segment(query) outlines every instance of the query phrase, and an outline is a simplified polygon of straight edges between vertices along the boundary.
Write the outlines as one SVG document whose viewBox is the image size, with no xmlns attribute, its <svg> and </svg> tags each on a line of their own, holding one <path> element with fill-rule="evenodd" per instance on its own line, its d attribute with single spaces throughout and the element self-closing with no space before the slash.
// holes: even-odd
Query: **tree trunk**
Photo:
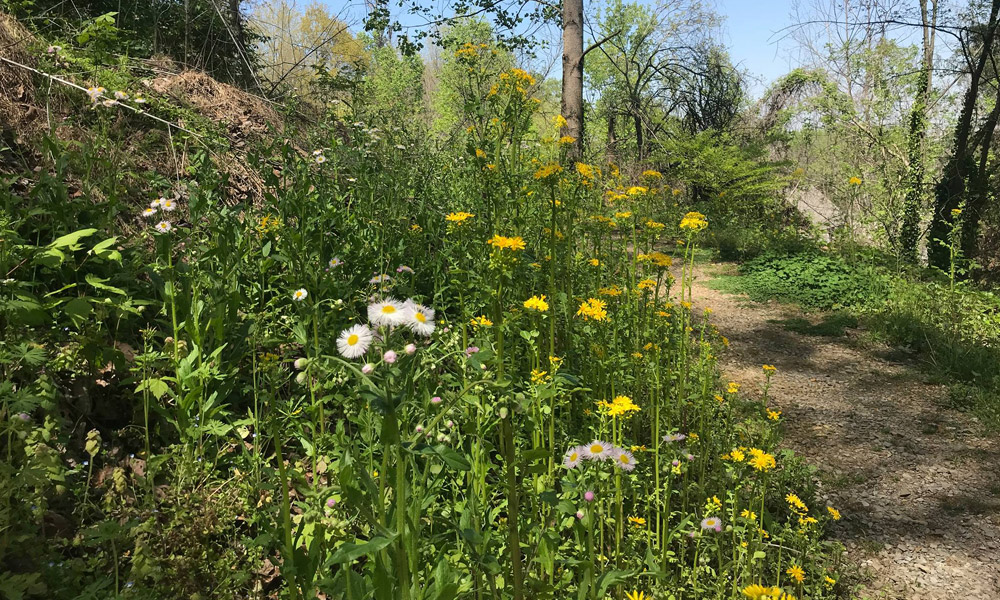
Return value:
<svg viewBox="0 0 1000 600">
<path fill-rule="evenodd" d="M 563 133 L 576 139 L 569 147 L 568 158 L 573 161 L 582 159 L 584 137 L 583 104 L 583 0 L 563 0 L 563 44 L 561 112 L 567 123 Z"/>
<path fill-rule="evenodd" d="M 947 269 L 951 254 L 945 245 L 954 220 L 952 211 L 958 208 L 966 199 L 966 184 L 968 177 L 974 173 L 976 166 L 972 154 L 973 149 L 969 147 L 974 110 L 977 102 L 982 75 L 991 54 L 997 28 L 997 17 L 1000 10 L 1000 0 L 993 0 L 988 24 L 982 40 L 979 56 L 970 74 L 970 82 L 964 98 L 961 112 L 956 126 L 953 152 L 944 169 L 941 180 L 936 187 L 935 211 L 930 229 L 928 254 L 930 264 L 942 269 Z M 967 225 L 972 216 L 964 220 Z"/>
<path fill-rule="evenodd" d="M 978 241 L 980 226 L 989 193 L 988 184 L 988 173 L 989 157 L 995 131 L 1000 119 L 1000 102 L 996 102 L 987 120 L 977 134 L 976 138 L 979 142 L 979 160 L 975 171 L 969 176 L 968 189 L 968 196 L 965 209 L 962 214 L 964 224 L 962 234 L 962 248 L 964 256 L 968 258 L 977 257 Z"/>
<path fill-rule="evenodd" d="M 238 58 L 241 66 L 241 83 L 244 88 L 250 88 L 253 81 L 253 75 L 249 61 L 249 56 L 246 50 L 246 39 L 243 21 L 240 11 L 240 6 L 241 0 L 229 0 L 229 10 L 232 30 Z"/>
<path fill-rule="evenodd" d="M 920 5 L 923 34 L 922 79 L 918 82 L 918 87 L 911 112 L 908 136 L 908 158 L 907 187 L 905 196 L 903 221 L 900 233 L 900 248 L 903 259 L 914 264 L 918 261 L 918 256 L 920 215 L 923 196 L 924 174 L 923 151 L 927 125 L 927 111 L 933 75 L 934 33 L 937 14 L 937 0 L 931 0 L 933 5 L 932 12 L 929 19 L 927 0 L 920 0 Z"/>
<path fill-rule="evenodd" d="M 632 110 L 635 132 L 637 156 L 640 161 L 644 159 L 644 139 L 642 121 L 640 113 L 637 107 L 633 107 Z"/>
</svg>

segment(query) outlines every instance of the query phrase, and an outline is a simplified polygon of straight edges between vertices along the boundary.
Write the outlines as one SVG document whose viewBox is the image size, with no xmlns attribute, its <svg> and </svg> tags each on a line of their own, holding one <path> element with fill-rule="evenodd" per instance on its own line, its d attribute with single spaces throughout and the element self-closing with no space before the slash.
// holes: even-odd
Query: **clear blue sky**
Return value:
<svg viewBox="0 0 1000 600">
<path fill-rule="evenodd" d="M 792 43 L 788 40 L 779 40 L 788 33 L 782 30 L 791 24 L 791 0 L 717 0 L 717 10 L 725 19 L 723 27 L 723 43 L 729 49 L 732 60 L 745 69 L 753 76 L 760 79 L 761 83 L 754 86 L 754 94 L 760 94 L 767 85 L 796 66 L 788 61 Z"/>
</svg>

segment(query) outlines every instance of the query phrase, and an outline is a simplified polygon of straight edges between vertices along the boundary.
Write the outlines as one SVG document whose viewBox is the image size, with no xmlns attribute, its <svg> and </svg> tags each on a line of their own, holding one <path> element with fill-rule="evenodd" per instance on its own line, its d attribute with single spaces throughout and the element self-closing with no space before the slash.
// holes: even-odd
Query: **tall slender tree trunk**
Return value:
<svg viewBox="0 0 1000 600">
<path fill-rule="evenodd" d="M 970 74 L 970 82 L 964 98 L 961 112 L 956 125 L 953 152 L 944 169 L 941 180 L 936 187 L 935 211 L 930 229 L 928 254 L 930 264 L 943 269 L 947 268 L 950 258 L 949 250 L 943 245 L 947 240 L 955 218 L 952 211 L 958 208 L 967 198 L 967 180 L 977 169 L 969 143 L 972 131 L 972 121 L 981 83 L 982 75 L 991 54 L 998 26 L 997 17 L 1000 10 L 1000 0 L 993 0 L 988 23 L 983 36 L 979 55 Z M 971 219 L 979 215 L 971 214 L 962 220 L 968 226 Z M 975 239 L 967 243 L 974 248 Z M 978 224 L 972 224 L 974 230 Z"/>
<path fill-rule="evenodd" d="M 988 179 L 989 157 L 993 139 L 1000 117 L 1000 102 L 996 102 L 986 121 L 977 133 L 976 137 L 979 147 L 979 154 L 978 163 L 973 173 L 969 175 L 968 188 L 968 194 L 965 210 L 962 215 L 964 224 L 962 235 L 962 249 L 964 255 L 971 258 L 977 256 L 979 231 L 989 192 Z"/>
<path fill-rule="evenodd" d="M 607 147 L 608 157 L 610 161 L 617 162 L 617 111 L 613 108 L 609 108 L 608 110 Z"/>
<path fill-rule="evenodd" d="M 909 162 L 906 180 L 907 186 L 904 201 L 904 210 L 903 221 L 900 233 L 900 246 L 902 257 L 908 262 L 916 264 L 918 257 L 920 215 L 922 204 L 925 167 L 923 154 L 927 125 L 927 114 L 930 92 L 932 88 L 935 30 L 938 6 L 937 0 L 931 0 L 932 4 L 931 15 L 928 14 L 928 0 L 920 0 L 921 17 L 923 30 L 922 76 L 919 82 L 910 116 L 908 136 L 908 156 Z"/>
<path fill-rule="evenodd" d="M 569 160 L 581 160 L 583 153 L 584 134 L 583 109 L 583 0 L 563 0 L 563 43 L 561 112 L 567 123 L 563 134 L 575 138 L 574 143 L 570 145 L 568 154 Z"/>
</svg>

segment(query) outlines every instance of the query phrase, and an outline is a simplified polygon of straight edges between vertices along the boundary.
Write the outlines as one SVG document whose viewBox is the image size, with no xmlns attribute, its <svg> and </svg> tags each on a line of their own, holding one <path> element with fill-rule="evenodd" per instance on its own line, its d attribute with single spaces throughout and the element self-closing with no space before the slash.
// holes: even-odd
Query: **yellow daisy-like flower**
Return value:
<svg viewBox="0 0 1000 600">
<path fill-rule="evenodd" d="M 852 176 L 848 181 L 848 185 L 859 186 L 863 184 L 862 179 L 856 176 Z"/>
<path fill-rule="evenodd" d="M 645 170 L 642 174 L 643 177 L 650 179 L 657 179 L 662 178 L 662 174 L 655 170 Z"/>
<path fill-rule="evenodd" d="M 641 527 L 646 525 L 646 519 L 641 517 L 629 516 L 628 521 L 637 527 Z"/>
<path fill-rule="evenodd" d="M 767 408 L 767 417 L 769 420 L 778 421 L 781 415 L 782 414 L 780 410 L 776 411 Z"/>
<path fill-rule="evenodd" d="M 487 156 L 485 151 L 480 148 L 476 148 L 475 151 L 476 157 L 480 159 L 485 159 Z"/>
<path fill-rule="evenodd" d="M 772 588 L 767 586 L 763 586 L 758 584 L 753 584 L 744 588 L 742 591 L 744 595 L 752 600 L 760 600 L 773 597 Z"/>
<path fill-rule="evenodd" d="M 551 163 L 541 167 L 535 172 L 534 177 L 537 180 L 546 179 L 562 172 L 563 168 L 557 163 Z"/>
<path fill-rule="evenodd" d="M 626 591 L 626 596 L 627 600 L 653 600 L 651 596 L 647 596 L 642 592 L 634 590 L 630 593 Z"/>
<path fill-rule="evenodd" d="M 505 250 L 518 251 L 526 249 L 525 243 L 520 236 L 508 237 L 495 234 L 487 243 L 499 250 Z"/>
<path fill-rule="evenodd" d="M 557 141 L 561 145 L 568 145 L 573 144 L 576 140 L 576 138 L 568 135 L 564 135 Z"/>
<path fill-rule="evenodd" d="M 445 217 L 447 221 L 453 223 L 460 224 L 464 222 L 469 219 L 473 218 L 476 215 L 463 211 L 458 212 L 454 212 L 450 213 Z"/>
<path fill-rule="evenodd" d="M 805 513 L 808 512 L 808 508 L 805 504 L 797 495 L 793 493 L 788 493 L 785 498 L 790 507 L 797 512 Z"/>
<path fill-rule="evenodd" d="M 549 304 L 545 301 L 546 295 L 535 295 L 523 302 L 524 308 L 540 312 L 546 312 L 549 308 Z"/>
<path fill-rule="evenodd" d="M 739 391 L 740 386 L 738 383 L 734 382 L 729 382 L 728 385 L 727 389 L 727 393 L 734 394 L 738 393 Z"/>
<path fill-rule="evenodd" d="M 708 225 L 705 215 L 699 212 L 692 211 L 686 214 L 679 225 L 681 229 L 687 229 L 693 231 L 699 231 L 705 229 Z"/>
<path fill-rule="evenodd" d="M 493 322 L 485 316 L 479 316 L 471 319 L 470 324 L 474 327 L 489 327 L 493 325 Z"/>
<path fill-rule="evenodd" d="M 660 230 L 665 228 L 665 223 L 655 221 L 650 219 L 645 222 L 646 227 L 650 229 L 656 230 Z"/>
<path fill-rule="evenodd" d="M 748 463 L 758 471 L 764 472 L 776 468 L 776 462 L 774 456 L 761 450 L 754 448 L 750 448 L 751 458 Z"/>
<path fill-rule="evenodd" d="M 805 574 L 803 570 L 800 566 L 794 564 L 786 570 L 786 574 L 788 574 L 792 579 L 798 583 L 802 583 L 805 578 Z"/>
<path fill-rule="evenodd" d="M 641 186 L 630 186 L 626 192 L 626 195 L 630 196 L 634 196 L 646 194 L 649 191 L 647 187 Z"/>
<path fill-rule="evenodd" d="M 633 412 L 638 412 L 642 409 L 632 401 L 631 397 L 620 395 L 614 398 L 611 402 L 602 401 L 598 404 L 606 410 L 608 415 L 612 417 L 618 417 Z"/>
<path fill-rule="evenodd" d="M 560 129 L 567 126 L 567 120 L 561 115 L 556 115 L 553 119 L 553 123 L 556 129 Z"/>
<path fill-rule="evenodd" d="M 833 519 L 835 521 L 839 521 L 841 518 L 841 514 L 837 509 L 827 506 L 827 510 Z"/>
<path fill-rule="evenodd" d="M 600 295 L 609 296 L 613 297 L 622 295 L 621 289 L 616 285 L 612 285 L 612 286 L 598 289 L 598 294 Z"/>
<path fill-rule="evenodd" d="M 592 266 L 600 266 L 600 260 L 596 258 L 592 258 L 588 260 L 588 263 Z"/>
<path fill-rule="evenodd" d="M 644 290 L 651 289 L 656 287 L 656 281 L 652 279 L 644 279 L 637 284 L 637 288 L 640 290 Z"/>
<path fill-rule="evenodd" d="M 766 375 L 770 375 L 774 374 L 777 370 L 775 366 L 771 365 L 764 364 L 763 366 L 762 364 L 762 369 Z"/>
<path fill-rule="evenodd" d="M 730 454 L 732 458 L 735 462 L 742 462 L 745 460 L 745 456 L 744 452 L 739 449 L 734 449 Z"/>
<path fill-rule="evenodd" d="M 546 371 L 538 369 L 533 369 L 531 373 L 531 379 L 532 383 L 537 384 L 541 384 L 545 383 L 551 379 L 548 375 Z"/>
<path fill-rule="evenodd" d="M 581 303 L 576 315 L 584 318 L 584 320 L 606 321 L 609 318 L 606 310 L 606 303 L 600 299 L 590 298 Z"/>
<path fill-rule="evenodd" d="M 741 513 L 741 517 L 748 520 L 755 521 L 757 516 L 756 513 L 745 508 Z"/>
</svg>

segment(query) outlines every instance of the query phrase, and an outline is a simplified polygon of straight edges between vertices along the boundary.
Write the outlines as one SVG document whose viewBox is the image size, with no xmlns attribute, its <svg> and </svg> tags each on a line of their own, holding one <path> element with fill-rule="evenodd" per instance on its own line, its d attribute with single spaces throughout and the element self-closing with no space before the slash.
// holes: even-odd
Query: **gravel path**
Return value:
<svg viewBox="0 0 1000 600">
<path fill-rule="evenodd" d="M 815 323 L 820 319 L 791 306 L 776 303 L 760 304 L 704 286 L 714 273 L 734 270 L 733 265 L 710 265 L 697 270 L 694 291 L 695 306 L 713 309 L 712 320 L 732 344 L 721 360 L 725 376 L 751 389 L 763 381 L 761 364 L 774 364 L 778 370 L 771 387 L 772 405 L 783 411 L 784 443 L 820 469 L 821 493 L 845 515 L 831 534 L 846 546 L 848 562 L 856 566 L 862 579 L 850 596 L 857 599 L 930 600 L 961 598 L 971 600 L 1000 600 L 1000 443 L 984 436 L 971 416 L 942 407 L 948 391 L 943 385 L 929 385 L 914 364 L 892 361 L 851 344 L 851 333 L 841 338 L 810 336 L 788 331 L 778 320 L 804 317 Z"/>
</svg>

